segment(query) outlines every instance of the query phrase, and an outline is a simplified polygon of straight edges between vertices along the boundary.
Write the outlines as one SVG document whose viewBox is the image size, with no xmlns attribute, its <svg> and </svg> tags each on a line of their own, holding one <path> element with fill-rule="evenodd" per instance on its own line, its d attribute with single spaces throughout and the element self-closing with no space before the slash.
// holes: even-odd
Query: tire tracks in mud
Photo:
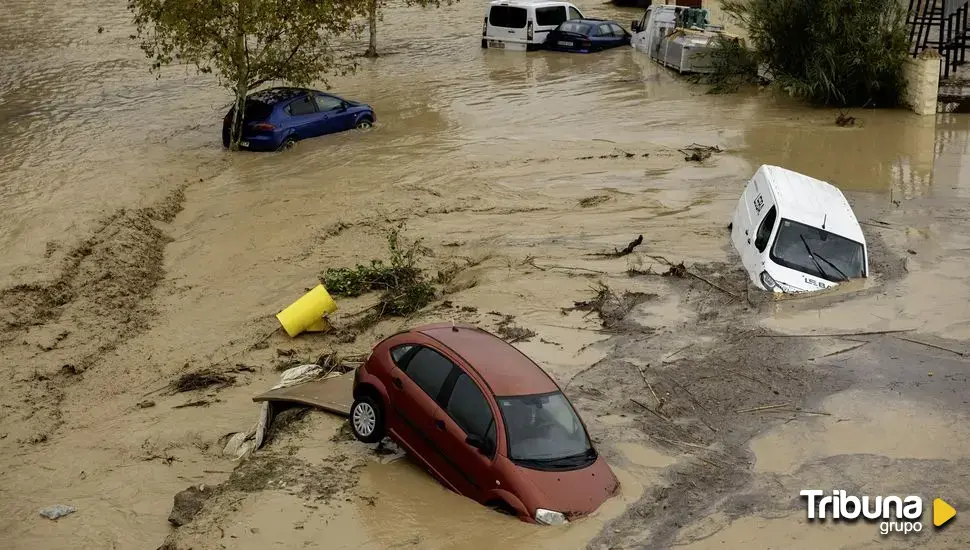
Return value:
<svg viewBox="0 0 970 550">
<path fill-rule="evenodd" d="M 6 413 L 0 420 L 0 429 L 18 434 L 19 443 L 42 443 L 62 424 L 61 408 L 66 388 L 80 380 L 85 371 L 97 365 L 104 355 L 114 350 L 122 342 L 146 330 L 155 312 L 148 302 L 164 276 L 164 249 L 172 239 L 161 226 L 172 222 L 182 210 L 188 183 L 183 183 L 151 206 L 135 209 L 120 209 L 101 220 L 91 235 L 65 254 L 55 277 L 47 281 L 13 286 L 0 291 L 0 349 L 7 360 L 14 382 L 3 390 Z"/>
<path fill-rule="evenodd" d="M 713 263 L 690 266 L 702 278 L 635 271 L 630 276 L 666 281 L 660 287 L 681 297 L 681 303 L 693 315 L 680 326 L 654 328 L 643 326 L 644 320 L 626 316 L 605 344 L 612 350 L 607 357 L 569 381 L 566 394 L 592 417 L 619 415 L 633 421 L 624 426 L 604 426 L 597 435 L 599 441 L 633 442 L 681 457 L 661 472 L 661 482 L 647 488 L 643 496 L 590 542 L 588 548 L 640 547 L 665 548 L 673 546 L 684 528 L 719 510 L 731 516 L 744 515 L 748 500 L 735 497 L 761 482 L 754 472 L 755 457 L 747 445 L 753 437 L 797 416 L 811 413 L 808 406 L 851 386 L 855 381 L 847 372 L 811 362 L 816 355 L 813 342 L 798 338 L 772 339 L 773 332 L 756 326 L 759 314 L 774 301 L 758 294 L 740 301 L 707 282 L 749 295 L 748 275 L 735 264 Z M 815 307 L 885 291 L 886 284 L 902 277 L 902 258 L 890 253 L 878 237 L 873 244 L 883 258 L 872 267 L 883 277 L 880 285 L 845 296 L 821 296 L 807 304 L 792 303 L 792 307 Z"/>
<path fill-rule="evenodd" d="M 754 458 L 746 446 L 750 438 L 778 422 L 778 415 L 740 414 L 736 412 L 770 403 L 789 402 L 797 406 L 818 393 L 831 393 L 848 385 L 821 370 L 797 364 L 797 358 L 807 352 L 802 342 L 791 342 L 783 348 L 775 347 L 760 337 L 768 332 L 762 329 L 738 329 L 739 321 L 753 309 L 693 278 L 666 277 L 666 287 L 695 309 L 695 316 L 682 327 L 666 327 L 661 331 L 635 329 L 629 318 L 607 344 L 613 351 L 594 368 L 578 375 L 566 391 L 590 416 L 621 415 L 634 420 L 627 427 L 606 427 L 597 439 L 607 442 L 635 442 L 682 458 L 662 472 L 662 482 L 648 489 L 643 496 L 590 543 L 588 547 L 669 547 L 681 529 L 712 510 L 723 497 L 750 484 Z M 715 268 L 695 265 L 691 268 L 726 286 L 736 286 L 717 277 Z"/>
</svg>

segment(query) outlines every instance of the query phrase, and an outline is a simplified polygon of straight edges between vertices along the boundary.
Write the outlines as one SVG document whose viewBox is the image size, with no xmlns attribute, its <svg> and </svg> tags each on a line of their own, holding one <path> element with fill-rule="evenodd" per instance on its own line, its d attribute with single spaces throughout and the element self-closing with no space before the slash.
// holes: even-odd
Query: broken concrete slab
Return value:
<svg viewBox="0 0 970 550">
<path fill-rule="evenodd" d="M 354 370 L 340 375 L 311 381 L 296 385 L 271 390 L 252 398 L 256 402 L 263 402 L 272 401 L 292 403 L 310 406 L 343 416 L 349 416 L 353 400 L 352 394 Z"/>
<path fill-rule="evenodd" d="M 313 363 L 292 368 L 283 373 L 280 382 L 268 391 L 253 397 L 254 401 L 261 404 L 258 422 L 249 431 L 226 434 L 219 442 L 223 447 L 223 455 L 241 461 L 263 445 L 268 430 L 276 414 L 292 405 L 299 405 L 315 407 L 334 414 L 349 416 L 353 400 L 352 396 L 354 368 L 347 372 L 332 372 L 323 378 L 315 378 L 322 374 L 322 366 Z"/>
</svg>

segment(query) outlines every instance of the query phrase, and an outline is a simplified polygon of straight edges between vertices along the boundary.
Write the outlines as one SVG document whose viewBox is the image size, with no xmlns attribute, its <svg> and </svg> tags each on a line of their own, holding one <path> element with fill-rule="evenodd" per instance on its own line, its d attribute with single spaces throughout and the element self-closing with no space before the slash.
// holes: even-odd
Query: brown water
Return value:
<svg viewBox="0 0 970 550">
<path fill-rule="evenodd" d="M 148 206 L 188 181 L 184 211 L 164 229 L 172 243 L 118 242 L 81 270 L 94 281 L 136 251 L 164 249 L 163 280 L 130 279 L 126 286 L 152 285 L 138 304 L 151 312 L 146 330 L 103 314 L 83 284 L 74 290 L 81 298 L 58 327 L 43 326 L 4 341 L 1 365 L 17 383 L 0 393 L 0 536 L 21 548 L 142 547 L 161 542 L 172 493 L 232 466 L 195 447 L 248 425 L 254 411 L 247 398 L 272 380 L 272 373 L 258 374 L 246 386 L 222 393 L 220 406 L 171 410 L 175 397 L 143 411 L 132 406 L 186 364 L 201 365 L 243 347 L 273 324 L 270 316 L 304 290 L 327 265 L 351 265 L 381 247 L 381 237 L 371 225 L 350 226 L 337 240 L 326 236 L 335 222 L 408 218 L 411 230 L 439 250 L 456 241 L 461 255 L 488 259 L 471 273 L 478 285 L 460 294 L 465 303 L 520 315 L 559 347 L 535 340 L 521 345 L 563 382 L 608 352 L 590 345 L 605 336 L 568 327 L 557 309 L 588 290 L 589 281 L 518 269 L 533 254 L 545 263 L 606 269 L 578 258 L 592 249 L 608 249 L 643 231 L 651 251 L 700 260 L 722 260 L 726 249 L 720 233 L 743 181 L 760 163 L 781 164 L 840 185 L 861 212 L 875 212 L 894 201 L 912 201 L 898 246 L 920 248 L 907 285 L 920 297 L 841 306 L 846 315 L 782 311 L 770 322 L 794 330 L 821 325 L 869 326 L 898 315 L 943 336 L 970 337 L 966 302 L 951 299 L 967 288 L 961 279 L 970 245 L 965 232 L 948 228 L 965 217 L 970 190 L 970 117 L 921 118 L 904 111 L 858 112 L 859 128 L 837 128 L 832 110 L 813 109 L 763 92 L 713 97 L 627 48 L 591 55 L 483 51 L 478 47 L 483 2 L 464 2 L 437 10 L 389 8 L 381 32 L 382 59 L 362 61 L 357 75 L 333 80 L 335 93 L 373 104 L 380 122 L 373 131 L 312 139 L 286 155 L 228 154 L 221 149 L 218 126 L 229 99 L 211 78 L 175 66 L 156 79 L 132 42 L 124 0 L 7 0 L 0 8 L 0 120 L 6 131 L 0 151 L 0 288 L 57 277 L 62 255 L 102 227 L 98 220 L 121 209 Z M 62 390 L 39 389 L 30 378 L 97 349 L 96 361 L 81 381 Z M 618 452 L 639 484 L 646 484 L 666 458 L 633 442 Z M 389 535 L 352 510 L 346 511 L 348 547 L 383 546 Z M 369 468 L 361 483 L 377 488 L 385 477 L 404 487 L 386 505 L 402 506 L 416 475 L 391 465 Z M 730 152 L 705 165 L 686 164 L 677 149 L 693 142 L 718 145 Z M 171 447 L 180 460 L 170 465 L 140 459 L 146 437 Z M 37 508 L 63 501 L 77 504 L 80 513 L 55 524 L 37 518 Z M 628 24 L 639 12 L 580 0 L 582 10 Z M 419 536 L 430 547 L 448 547 L 419 519 L 401 538 Z M 653 313 L 658 324 L 681 317 L 675 298 Z M 601 208 L 577 209 L 575 202 L 594 193 L 611 197 Z M 37 351 L 64 329 L 73 333 L 52 352 Z M 531 532 L 516 528 L 507 541 L 529 547 Z M 39 433 L 50 439 L 39 447 L 17 442 Z M 568 535 L 572 545 L 595 535 L 579 529 Z M 635 158 L 581 158 L 614 155 L 617 149 L 637 154 Z M 450 505 L 432 500 L 430 509 L 442 514 Z M 940 284 L 953 284 L 956 294 L 934 292 Z M 796 459 L 780 455 L 774 458 L 780 469 Z M 29 412 L 34 405 L 55 411 L 46 416 Z M 262 502 L 244 517 L 259 518 Z M 467 520 L 477 511 L 459 510 Z"/>
<path fill-rule="evenodd" d="M 936 136 L 966 144 L 967 122 L 963 119 L 941 127 L 903 112 L 865 113 L 863 129 L 842 129 L 828 123 L 833 114 L 751 96 L 707 96 L 625 48 L 595 56 L 547 54 L 518 56 L 476 48 L 480 5 L 470 2 L 434 11 L 395 9 L 388 12 L 383 28 L 385 59 L 364 61 L 357 76 L 335 81 L 337 92 L 374 104 L 381 120 L 380 130 L 368 136 L 336 136 L 305 144 L 299 159 L 244 155 L 227 159 L 219 147 L 218 120 L 229 98 L 209 77 L 195 75 L 191 68 L 169 68 L 157 81 L 130 40 L 124 1 L 95 2 L 11 0 L 0 13 L 0 60 L 5 68 L 0 81 L 0 116 L 7 129 L 0 157 L 0 216 L 5 220 L 0 238 L 6 257 L 0 281 L 31 279 L 48 241 L 75 238 L 94 216 L 139 201 L 169 181 L 193 177 L 213 165 L 230 164 L 223 181 L 234 189 L 273 185 L 285 189 L 305 189 L 334 201 L 334 191 L 383 190 L 388 184 L 400 187 L 420 180 L 425 187 L 453 177 L 501 179 L 483 172 L 481 164 L 564 157 L 606 146 L 591 139 L 610 139 L 621 147 L 684 146 L 692 140 L 749 150 L 753 162 L 781 162 L 854 189 L 884 190 L 892 186 L 905 194 L 917 194 L 931 184 Z M 611 185 L 620 189 L 638 182 L 639 172 L 608 174 L 560 174 L 573 186 Z M 581 7 L 626 22 L 638 12 L 581 2 Z M 523 168 L 514 172 L 519 188 L 529 181 L 546 186 L 557 182 Z M 380 165 L 380 178 L 369 170 Z"/>
</svg>

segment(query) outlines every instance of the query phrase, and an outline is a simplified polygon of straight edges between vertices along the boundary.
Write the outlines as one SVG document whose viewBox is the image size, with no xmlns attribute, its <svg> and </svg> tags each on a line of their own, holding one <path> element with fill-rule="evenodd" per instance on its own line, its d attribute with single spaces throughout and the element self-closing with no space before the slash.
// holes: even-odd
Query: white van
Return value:
<svg viewBox="0 0 970 550">
<path fill-rule="evenodd" d="M 538 0 L 493 0 L 487 9 L 483 24 L 482 48 L 496 48 L 522 51 L 539 49 L 545 41 L 547 34 L 564 21 L 584 18 L 579 9 L 569 2 Z"/>
<path fill-rule="evenodd" d="M 830 184 L 777 166 L 762 165 L 747 184 L 737 205 L 732 222 L 732 242 L 753 283 L 764 290 L 791 293 L 824 289 L 845 281 L 868 276 L 868 259 L 866 243 L 860 226 L 847 200 L 838 188 Z"/>
</svg>

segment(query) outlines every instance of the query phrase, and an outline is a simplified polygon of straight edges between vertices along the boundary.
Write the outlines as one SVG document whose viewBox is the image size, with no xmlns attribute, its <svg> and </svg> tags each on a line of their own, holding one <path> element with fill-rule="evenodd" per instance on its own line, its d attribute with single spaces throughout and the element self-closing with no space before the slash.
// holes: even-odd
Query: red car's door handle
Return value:
<svg viewBox="0 0 970 550">
<path fill-rule="evenodd" d="M 435 424 L 438 429 L 444 431 L 445 429 L 445 425 L 444 421 L 439 419 L 440 420 L 436 420 Z"/>
<path fill-rule="evenodd" d="M 403 385 L 401 379 L 397 377 L 393 377 L 393 385 L 398 389 L 403 389 Z"/>
</svg>

